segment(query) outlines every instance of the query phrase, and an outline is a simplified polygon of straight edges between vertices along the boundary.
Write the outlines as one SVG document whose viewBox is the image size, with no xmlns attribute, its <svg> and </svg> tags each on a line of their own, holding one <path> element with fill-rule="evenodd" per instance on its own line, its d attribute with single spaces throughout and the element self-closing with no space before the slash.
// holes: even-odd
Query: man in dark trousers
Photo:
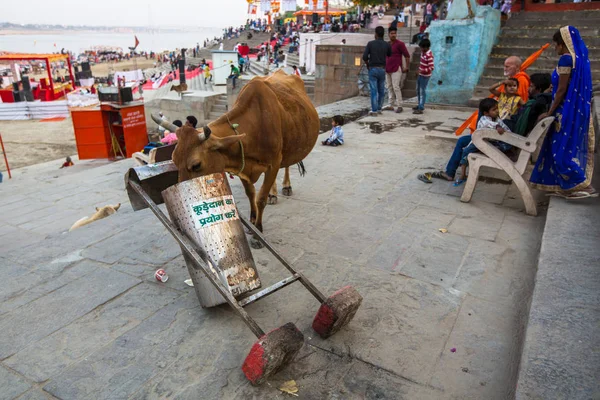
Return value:
<svg viewBox="0 0 600 400">
<path fill-rule="evenodd" d="M 386 58 L 392 55 L 390 44 L 384 41 L 384 29 L 381 25 L 375 28 L 375 40 L 370 41 L 367 45 L 363 54 L 363 59 L 368 69 L 370 87 L 371 105 L 372 109 L 369 115 L 377 115 L 381 113 L 385 95 L 385 86 L 386 74 L 385 70 L 386 64 Z"/>
</svg>

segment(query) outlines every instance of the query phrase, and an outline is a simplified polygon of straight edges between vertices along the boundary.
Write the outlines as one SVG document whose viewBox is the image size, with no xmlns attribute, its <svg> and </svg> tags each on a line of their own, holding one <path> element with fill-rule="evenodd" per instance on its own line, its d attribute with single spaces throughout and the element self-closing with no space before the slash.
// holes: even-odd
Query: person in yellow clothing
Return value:
<svg viewBox="0 0 600 400">
<path fill-rule="evenodd" d="M 208 80 L 212 81 L 212 76 L 210 70 L 210 68 L 208 64 L 205 64 L 204 67 L 203 72 L 204 70 L 204 82 L 206 85 Z"/>
<path fill-rule="evenodd" d="M 490 91 L 493 95 L 498 97 L 499 120 L 508 120 L 517 113 L 520 107 L 525 104 L 522 98 L 517 94 L 519 85 L 519 81 L 515 78 L 508 78 L 507 80 L 497 83 L 489 88 Z M 497 89 L 504 84 L 504 93 Z"/>
</svg>

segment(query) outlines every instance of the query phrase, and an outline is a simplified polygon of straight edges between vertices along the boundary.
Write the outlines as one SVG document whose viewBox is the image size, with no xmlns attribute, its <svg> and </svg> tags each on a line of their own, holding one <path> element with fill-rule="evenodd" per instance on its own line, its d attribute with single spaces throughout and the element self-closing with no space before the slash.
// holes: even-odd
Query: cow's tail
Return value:
<svg viewBox="0 0 600 400">
<path fill-rule="evenodd" d="M 305 176 L 306 172 L 306 169 L 303 163 L 303 161 L 301 161 L 297 164 L 299 171 L 299 172 L 302 177 Z"/>
</svg>

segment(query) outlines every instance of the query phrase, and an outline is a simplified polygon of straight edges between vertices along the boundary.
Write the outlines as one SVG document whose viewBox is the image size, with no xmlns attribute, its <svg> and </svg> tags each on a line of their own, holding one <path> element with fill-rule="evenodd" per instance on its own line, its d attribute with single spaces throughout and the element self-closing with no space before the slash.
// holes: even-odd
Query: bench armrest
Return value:
<svg viewBox="0 0 600 400">
<path fill-rule="evenodd" d="M 478 142 L 484 139 L 495 140 L 510 144 L 511 145 L 528 152 L 533 153 L 536 149 L 539 138 L 546 133 L 554 119 L 554 117 L 547 117 L 540 121 L 536 125 L 529 135 L 525 137 L 512 133 L 506 132 L 501 135 L 494 129 L 478 129 L 472 134 L 473 142 L 476 146 Z"/>
<path fill-rule="evenodd" d="M 480 143 L 483 139 L 494 140 L 506 143 L 531 153 L 535 151 L 536 143 L 525 137 L 520 136 L 513 133 L 505 132 L 504 134 L 500 134 L 494 129 L 479 129 L 472 133 L 472 139 L 474 144 L 478 147 L 478 143 Z"/>
</svg>

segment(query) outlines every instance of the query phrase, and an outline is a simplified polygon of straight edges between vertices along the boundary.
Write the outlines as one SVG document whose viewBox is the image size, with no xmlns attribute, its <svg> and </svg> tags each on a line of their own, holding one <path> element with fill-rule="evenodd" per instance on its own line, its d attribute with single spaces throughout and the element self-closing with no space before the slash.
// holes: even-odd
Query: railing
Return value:
<svg viewBox="0 0 600 400">
<path fill-rule="evenodd" d="M 6 153 L 2 138 L 2 136 L 0 133 L 0 144 L 2 151 L 9 178 L 10 179 L 12 178 L 10 169 Z M 1 178 L 0 181 L 1 183 Z"/>
</svg>

